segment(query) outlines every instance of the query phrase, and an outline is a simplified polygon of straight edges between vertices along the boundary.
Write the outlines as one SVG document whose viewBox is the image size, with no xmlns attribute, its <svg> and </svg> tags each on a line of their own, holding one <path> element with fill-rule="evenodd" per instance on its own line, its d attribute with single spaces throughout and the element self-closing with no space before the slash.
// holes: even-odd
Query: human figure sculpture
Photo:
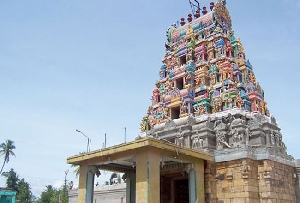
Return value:
<svg viewBox="0 0 300 203">
<path fill-rule="evenodd" d="M 155 103 L 161 102 L 160 101 L 160 95 L 158 87 L 157 89 L 156 87 L 153 91 L 153 99 Z"/>
<path fill-rule="evenodd" d="M 224 127 L 227 125 L 223 123 L 222 120 L 219 120 L 215 122 L 215 126 L 214 128 L 216 135 L 216 139 L 218 147 L 219 148 L 223 147 L 223 145 L 224 145 L 229 148 L 231 148 L 231 147 L 226 140 L 226 132 L 224 131 Z"/>
<path fill-rule="evenodd" d="M 146 131 L 146 122 L 144 121 L 140 124 L 140 128 L 142 132 L 145 131 Z"/>
<path fill-rule="evenodd" d="M 247 127 L 245 131 L 246 141 L 246 146 L 250 145 L 249 144 L 250 138 L 252 134 L 249 127 Z"/>
<path fill-rule="evenodd" d="M 159 73 L 160 77 L 160 79 L 164 79 L 165 77 L 165 71 L 161 70 Z"/>
<path fill-rule="evenodd" d="M 214 46 L 216 46 L 216 50 L 218 54 L 217 57 L 219 57 L 224 54 L 224 49 L 225 43 L 223 39 L 221 38 L 216 41 L 216 45 Z"/>
<path fill-rule="evenodd" d="M 282 142 L 282 136 L 278 130 L 277 129 L 274 133 L 275 135 L 275 139 L 276 141 L 275 142 L 277 146 L 280 146 Z"/>
<path fill-rule="evenodd" d="M 202 44 L 197 47 L 196 47 L 195 51 L 198 55 L 201 61 L 205 61 L 206 59 L 207 51 L 205 43 L 202 43 Z"/>
<path fill-rule="evenodd" d="M 197 148 L 198 138 L 199 140 L 198 136 L 197 136 L 193 138 L 192 147 L 193 148 Z"/>
<path fill-rule="evenodd" d="M 179 129 L 179 133 L 177 137 L 175 139 L 175 144 L 179 145 L 180 146 L 184 147 L 184 139 L 183 134 L 181 130 L 182 129 Z"/>
<path fill-rule="evenodd" d="M 186 59 L 188 60 L 186 61 L 190 61 L 193 60 L 193 53 L 191 49 L 188 49 L 187 55 Z"/>
<path fill-rule="evenodd" d="M 236 143 L 240 141 L 241 141 L 238 133 L 237 129 L 233 129 L 230 131 L 230 135 L 231 133 L 233 137 L 233 142 Z"/>
<path fill-rule="evenodd" d="M 156 118 L 155 120 L 154 116 L 151 116 L 149 117 L 150 123 L 149 123 L 151 127 L 152 129 L 156 123 Z"/>
<path fill-rule="evenodd" d="M 200 137 L 198 141 L 200 146 L 198 147 L 203 148 L 204 144 L 204 140 L 201 138 Z"/>
<path fill-rule="evenodd" d="M 232 57 L 233 55 L 233 49 L 231 45 L 230 41 L 227 40 L 226 43 L 226 49 L 227 55 L 228 57 Z"/>
<path fill-rule="evenodd" d="M 271 141 L 271 145 L 275 145 L 275 135 L 273 131 L 271 131 L 271 137 L 270 135 Z"/>
<path fill-rule="evenodd" d="M 185 147 L 184 146 L 184 137 L 181 135 L 179 138 L 179 146 Z"/>
<path fill-rule="evenodd" d="M 195 136 L 193 139 L 192 149 L 193 147 L 194 149 L 197 148 L 203 148 L 203 143 L 204 143 L 203 139 L 198 136 Z"/>
<path fill-rule="evenodd" d="M 214 74 L 210 76 L 211 82 L 213 85 L 216 84 L 216 75 Z"/>
<path fill-rule="evenodd" d="M 232 98 L 229 97 L 228 102 L 228 108 L 231 109 L 233 108 L 233 102 Z"/>
<path fill-rule="evenodd" d="M 242 107 L 244 103 L 240 96 L 239 95 L 236 99 L 236 103 L 238 108 L 242 108 Z"/>
<path fill-rule="evenodd" d="M 204 106 L 202 105 L 200 108 L 200 114 L 202 115 L 206 113 L 206 110 Z"/>
<path fill-rule="evenodd" d="M 164 107 L 163 110 L 163 119 L 168 119 L 169 117 L 169 108 L 168 107 Z"/>
<path fill-rule="evenodd" d="M 263 114 L 264 116 L 265 112 L 265 104 L 261 99 L 260 104 L 261 110 L 261 114 Z"/>
<path fill-rule="evenodd" d="M 181 115 L 188 113 L 188 104 L 183 100 L 181 104 L 180 114 L 183 114 Z"/>
</svg>

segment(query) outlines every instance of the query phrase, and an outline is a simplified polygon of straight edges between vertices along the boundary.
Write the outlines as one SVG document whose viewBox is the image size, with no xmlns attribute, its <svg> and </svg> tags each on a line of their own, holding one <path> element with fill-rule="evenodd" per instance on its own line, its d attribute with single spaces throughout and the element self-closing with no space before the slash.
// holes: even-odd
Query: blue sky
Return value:
<svg viewBox="0 0 300 203">
<path fill-rule="evenodd" d="M 67 179 L 77 181 L 66 161 L 67 157 L 86 150 L 86 139 L 74 129 L 79 129 L 92 139 L 91 150 L 101 148 L 104 141 L 104 134 L 107 133 L 107 145 L 110 146 L 124 142 L 124 127 L 127 127 L 127 140 L 132 140 L 138 135 L 140 122 L 150 104 L 150 96 L 155 83 L 164 53 L 165 31 L 169 25 L 190 13 L 188 0 L 141 1 L 135 0 L 122 1 L 70 0 L 55 0 L 51 1 L 31 0 L 24 1 L 2 0 L 0 4 L 0 99 L 0 143 L 11 138 L 16 144 L 15 155 L 5 167 L 4 171 L 14 168 L 20 176 L 30 183 L 36 196 L 49 184 L 59 186 L 64 178 L 64 171 L 70 169 Z M 246 52 L 246 56 L 252 63 L 257 79 L 265 91 L 265 97 L 271 112 L 276 118 L 282 129 L 283 138 L 288 148 L 288 153 L 299 159 L 299 109 L 300 63 L 299 59 L 300 13 L 300 0 L 290 0 L 254 1 L 250 0 L 237 1 L 227 0 L 227 6 L 231 15 L 236 36 L 240 37 Z M 103 173 L 98 183 L 110 178 Z M 200 1 L 208 7 L 210 1 Z M 0 177 L 0 187 L 6 181 Z"/>
</svg>

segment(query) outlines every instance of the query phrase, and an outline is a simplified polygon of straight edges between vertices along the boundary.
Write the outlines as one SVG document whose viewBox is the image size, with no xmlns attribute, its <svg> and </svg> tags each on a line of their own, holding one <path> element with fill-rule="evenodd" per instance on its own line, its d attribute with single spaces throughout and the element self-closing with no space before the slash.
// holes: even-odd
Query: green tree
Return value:
<svg viewBox="0 0 300 203">
<path fill-rule="evenodd" d="M 68 203 L 68 185 L 64 186 L 62 186 L 60 190 L 60 194 L 61 202 L 64 203 Z"/>
<path fill-rule="evenodd" d="M 18 185 L 18 189 L 16 197 L 16 202 L 19 203 L 30 203 L 32 199 L 32 195 L 31 190 L 29 183 L 27 183 L 24 179 L 20 179 L 22 180 L 19 180 Z"/>
<path fill-rule="evenodd" d="M 79 176 L 80 172 L 80 165 L 78 165 L 72 164 L 71 167 L 75 167 L 75 170 L 74 168 L 73 172 L 76 176 L 77 178 Z M 85 154 L 85 152 L 79 152 L 79 155 Z"/>
<path fill-rule="evenodd" d="M 18 191 L 18 183 L 19 179 L 17 174 L 14 170 L 14 169 L 11 168 L 9 172 L 3 172 L 2 175 L 3 176 L 6 178 L 6 187 L 10 188 L 14 191 Z"/>
<path fill-rule="evenodd" d="M 9 161 L 9 159 L 11 155 L 15 156 L 15 155 L 13 151 L 16 147 L 14 145 L 14 141 L 10 140 L 6 140 L 6 142 L 1 144 L 0 147 L 0 155 L 4 155 L 4 160 L 0 173 L 1 174 L 3 170 L 5 163 L 8 163 Z"/>
<path fill-rule="evenodd" d="M 76 176 L 77 178 L 79 176 L 80 172 L 80 165 L 78 165 L 72 164 L 71 167 L 75 167 L 75 170 L 74 168 L 73 172 Z"/>
<path fill-rule="evenodd" d="M 32 195 L 32 196 L 31 200 L 32 198 L 32 203 L 41 203 L 40 198 L 36 197 L 37 196 Z"/>
<path fill-rule="evenodd" d="M 4 172 L 3 171 L 2 176 L 6 177 L 6 187 L 11 188 L 12 190 L 17 192 L 16 197 L 16 203 L 31 203 L 33 198 L 33 197 L 29 183 L 27 182 L 23 179 L 19 179 L 19 178 L 18 174 L 13 170 L 15 169 L 10 169 L 10 171 L 8 172 Z"/>
<path fill-rule="evenodd" d="M 59 191 L 52 186 L 53 185 L 48 185 L 47 187 L 46 185 L 46 190 L 42 192 L 40 200 L 41 203 L 57 203 L 59 198 Z"/>
</svg>

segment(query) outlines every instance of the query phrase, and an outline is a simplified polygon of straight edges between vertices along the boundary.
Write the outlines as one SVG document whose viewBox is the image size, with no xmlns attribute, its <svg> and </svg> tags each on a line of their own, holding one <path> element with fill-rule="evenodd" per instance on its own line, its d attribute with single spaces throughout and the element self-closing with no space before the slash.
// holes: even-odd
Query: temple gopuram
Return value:
<svg viewBox="0 0 300 203">
<path fill-rule="evenodd" d="M 225 0 L 210 3 L 209 8 L 204 7 L 200 8 L 198 1 L 191 2 L 192 13 L 172 24 L 166 31 L 165 54 L 162 60 L 162 65 L 159 70 L 159 77 L 152 92 L 151 98 L 152 102 L 141 122 L 141 132 L 134 141 L 70 157 L 66 160 L 70 164 L 80 165 L 80 173 L 78 193 L 78 203 L 91 203 L 97 200 L 93 195 L 95 174 L 100 175 L 100 170 L 120 172 L 124 174 L 122 178 L 126 184 L 126 202 L 130 203 L 275 203 L 291 203 L 300 202 L 299 180 L 300 174 L 300 161 L 287 154 L 287 148 L 283 141 L 280 127 L 275 118 L 271 115 L 264 97 L 264 92 L 255 76 L 254 69 L 246 55 L 241 40 L 234 34 L 231 18 Z M 125 198 L 120 201 L 125 202 Z"/>
<path fill-rule="evenodd" d="M 210 3 L 210 8 L 203 7 L 201 16 L 199 8 L 193 15 L 189 14 L 186 20 L 182 17 L 179 23 L 171 25 L 166 32 L 167 39 L 165 43 L 166 50 L 159 73 L 159 77 L 152 92 L 151 99 L 152 103 L 149 107 L 146 116 L 142 119 L 141 128 L 141 137 L 148 136 L 181 146 L 214 154 L 215 162 L 206 162 L 205 176 L 206 196 L 206 202 L 252 202 L 291 202 L 295 202 L 295 174 L 294 170 L 295 162 L 293 157 L 287 154 L 285 145 L 282 139 L 281 130 L 274 117 L 270 115 L 264 96 L 264 92 L 255 76 L 254 69 L 246 55 L 241 40 L 235 36 L 230 15 L 225 0 L 220 0 L 215 3 Z"/>
</svg>

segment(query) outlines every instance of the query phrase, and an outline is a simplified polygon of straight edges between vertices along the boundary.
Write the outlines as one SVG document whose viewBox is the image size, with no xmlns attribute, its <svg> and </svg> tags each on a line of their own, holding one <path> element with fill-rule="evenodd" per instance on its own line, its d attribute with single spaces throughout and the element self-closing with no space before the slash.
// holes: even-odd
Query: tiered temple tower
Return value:
<svg viewBox="0 0 300 203">
<path fill-rule="evenodd" d="M 193 14 L 188 14 L 187 23 L 183 17 L 177 24 L 172 24 L 166 31 L 167 40 L 165 44 L 166 50 L 159 73 L 159 78 L 156 83 L 151 96 L 152 103 L 148 109 L 147 113 L 142 120 L 140 137 L 149 136 L 185 147 L 212 153 L 215 157 L 215 162 L 206 162 L 205 186 L 207 202 L 214 202 L 219 199 L 225 202 L 235 201 L 246 202 L 261 202 L 271 200 L 275 202 L 295 202 L 295 179 L 296 175 L 294 171 L 295 162 L 292 156 L 288 155 L 282 137 L 281 130 L 274 117 L 270 115 L 264 96 L 264 92 L 256 79 L 252 66 L 246 55 L 240 39 L 236 37 L 232 27 L 231 18 L 227 9 L 225 0 L 219 0 L 215 3 L 210 3 L 210 12 L 203 6 L 201 14 L 199 9 Z"/>
<path fill-rule="evenodd" d="M 197 11 L 193 20 L 191 13 L 187 16 L 188 24 L 182 17 L 178 28 L 176 24 L 171 25 L 166 32 L 167 37 L 165 58 L 162 59 L 163 64 L 160 69 L 159 74 L 160 77 L 156 84 L 151 98 L 152 104 L 142 122 L 141 129 L 143 131 L 154 129 L 154 126 L 164 123 L 170 119 L 176 119 L 185 117 L 191 115 L 199 117 L 235 109 L 241 110 L 245 112 L 251 112 L 270 117 L 264 97 L 264 92 L 257 81 L 250 61 L 246 59 L 245 53 L 240 39 L 235 37 L 232 27 L 230 15 L 225 5 L 225 1 L 219 1 L 217 4 L 211 3 L 211 10 L 209 13 L 204 6 L 202 10 L 203 16 Z"/>
<path fill-rule="evenodd" d="M 267 105 L 264 99 L 264 93 L 257 81 L 251 64 L 247 59 L 241 42 L 234 34 L 229 13 L 227 9 L 225 0 L 219 0 L 215 3 L 211 2 L 209 11 L 203 6 L 201 17 L 199 5 L 193 15 L 189 13 L 186 23 L 183 17 L 179 23 L 170 26 L 167 30 L 166 52 L 159 73 L 160 78 L 156 83 L 152 96 L 152 103 L 141 123 L 141 133 L 135 141 L 114 146 L 74 156 L 68 158 L 68 163 L 80 165 L 80 173 L 78 193 L 78 203 L 97 201 L 93 197 L 94 177 L 101 174 L 99 170 L 109 170 L 124 173 L 122 178 L 126 183 L 126 202 L 172 203 L 174 202 L 191 203 L 300 203 L 300 160 L 295 161 L 293 157 L 287 154 L 285 145 L 282 139 L 281 130 L 274 117 L 270 115 Z"/>
</svg>

